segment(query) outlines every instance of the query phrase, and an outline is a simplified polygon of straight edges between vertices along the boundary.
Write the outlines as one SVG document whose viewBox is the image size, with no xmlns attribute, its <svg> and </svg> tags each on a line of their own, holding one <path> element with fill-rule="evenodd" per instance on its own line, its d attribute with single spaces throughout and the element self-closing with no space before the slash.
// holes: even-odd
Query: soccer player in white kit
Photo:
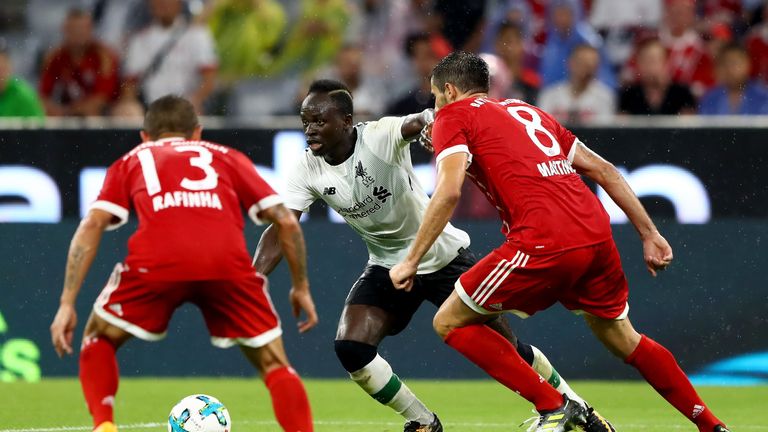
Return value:
<svg viewBox="0 0 768 432">
<path fill-rule="evenodd" d="M 348 295 L 339 323 L 335 343 L 335 350 L 342 365 L 358 385 L 380 403 L 388 406 L 406 419 L 405 431 L 435 432 L 444 430 L 438 417 L 421 402 L 393 371 L 389 363 L 377 353 L 378 344 L 387 336 L 401 333 L 424 299 L 439 307 L 450 294 L 458 277 L 476 262 L 468 248 L 471 240 L 466 233 L 448 224 L 419 265 L 414 289 L 408 292 L 396 290 L 389 277 L 389 269 L 403 259 L 420 226 L 429 199 L 416 178 L 412 166 L 409 144 L 433 118 L 431 109 L 404 117 L 385 117 L 376 121 L 354 124 L 352 120 L 353 102 L 349 90 L 341 83 L 329 79 L 313 82 L 301 107 L 301 119 L 309 148 L 291 171 L 283 196 L 286 206 L 299 216 L 320 198 L 341 215 L 366 243 L 370 260 Z M 558 390 L 583 403 L 558 374 L 539 350 L 518 340 L 503 317 L 486 324 L 511 341 L 521 355 L 538 373 Z M 277 228 L 273 225 L 265 231 L 257 248 L 254 264 L 261 273 L 269 274 L 279 262 L 281 254 L 277 244 Z M 584 430 L 592 431 L 614 431 L 596 412 L 590 410 L 591 416 Z"/>
</svg>

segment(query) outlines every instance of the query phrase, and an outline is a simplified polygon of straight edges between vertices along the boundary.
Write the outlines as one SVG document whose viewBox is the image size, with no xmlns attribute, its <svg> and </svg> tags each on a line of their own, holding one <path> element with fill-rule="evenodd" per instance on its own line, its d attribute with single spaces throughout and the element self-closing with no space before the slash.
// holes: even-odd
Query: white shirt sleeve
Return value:
<svg viewBox="0 0 768 432">
<path fill-rule="evenodd" d="M 208 29 L 204 27 L 195 25 L 189 29 L 189 37 L 194 41 L 194 45 L 196 48 L 194 52 L 196 57 L 194 60 L 198 69 L 216 67 L 218 64 L 218 60 L 213 39 Z"/>
<path fill-rule="evenodd" d="M 150 53 L 150 56 L 146 51 L 146 46 L 147 42 L 143 32 L 131 38 L 128 46 L 124 64 L 124 74 L 129 77 L 137 77 L 143 74 L 144 70 L 149 66 L 149 61 L 154 57 L 154 53 Z"/>
<path fill-rule="evenodd" d="M 384 117 L 379 120 L 366 123 L 363 133 L 363 141 L 376 155 L 389 163 L 399 163 L 410 150 L 408 146 L 409 142 L 402 137 L 402 127 L 405 117 Z"/>
<path fill-rule="evenodd" d="M 308 210 L 310 206 L 317 198 L 313 188 L 309 185 L 308 180 L 310 174 L 304 156 L 299 161 L 293 168 L 285 181 L 285 186 L 284 193 L 281 194 L 284 201 L 284 205 L 288 208 L 304 212 Z"/>
</svg>

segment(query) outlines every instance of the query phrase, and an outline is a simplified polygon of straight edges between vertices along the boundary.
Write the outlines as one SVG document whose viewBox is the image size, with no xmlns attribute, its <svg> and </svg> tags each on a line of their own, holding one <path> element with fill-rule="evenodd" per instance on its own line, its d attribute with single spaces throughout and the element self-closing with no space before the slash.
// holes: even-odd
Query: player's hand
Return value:
<svg viewBox="0 0 768 432">
<path fill-rule="evenodd" d="M 304 333 L 314 327 L 318 322 L 318 318 L 313 300 L 308 287 L 304 288 L 296 288 L 292 287 L 289 293 L 289 299 L 294 317 L 298 318 L 303 310 L 306 315 L 306 319 L 303 321 L 299 321 L 297 325 L 300 333 Z"/>
<path fill-rule="evenodd" d="M 395 288 L 404 290 L 407 292 L 411 291 L 414 283 L 414 278 L 417 272 L 418 265 L 407 262 L 402 262 L 391 268 L 389 274 Z"/>
<path fill-rule="evenodd" d="M 428 123 L 422 128 L 418 142 L 425 149 L 431 153 L 434 153 L 434 148 L 432 144 L 432 129 L 434 122 Z"/>
<path fill-rule="evenodd" d="M 61 304 L 52 323 L 50 328 L 52 341 L 55 350 L 60 358 L 65 354 L 73 354 L 72 342 L 77 321 L 77 316 L 73 305 L 67 304 Z"/>
<path fill-rule="evenodd" d="M 654 232 L 654 233 L 643 239 L 643 243 L 644 259 L 649 272 L 653 277 L 657 276 L 657 271 L 665 270 L 670 265 L 673 258 L 672 248 L 664 237 L 659 232 Z"/>
</svg>

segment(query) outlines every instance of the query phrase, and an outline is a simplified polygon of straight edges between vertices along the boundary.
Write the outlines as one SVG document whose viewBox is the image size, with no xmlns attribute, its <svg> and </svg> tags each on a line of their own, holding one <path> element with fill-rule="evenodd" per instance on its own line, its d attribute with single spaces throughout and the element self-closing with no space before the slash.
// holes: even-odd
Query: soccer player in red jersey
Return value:
<svg viewBox="0 0 768 432">
<path fill-rule="evenodd" d="M 151 104 L 145 118 L 141 144 L 116 161 L 108 170 L 100 195 L 78 227 L 70 246 L 60 307 L 51 326 L 52 341 L 58 355 L 73 354 L 72 341 L 77 319 L 74 304 L 86 274 L 95 256 L 103 231 L 114 229 L 126 222 L 131 208 L 138 214 L 139 226 L 128 242 L 128 255 L 124 264 L 119 264 L 96 301 L 84 331 L 80 357 L 80 381 L 97 432 L 114 432 L 113 406 L 118 384 L 117 349 L 131 337 L 152 341 L 164 338 L 172 312 L 185 302 L 195 304 L 202 312 L 214 346 L 225 348 L 237 345 L 261 374 L 270 392 L 276 417 L 283 430 L 290 432 L 309 432 L 313 430 L 309 403 L 301 380 L 289 363 L 282 343 L 280 322 L 269 297 L 266 278 L 253 269 L 243 233 L 243 207 L 254 222 L 268 221 L 280 227 L 279 242 L 290 267 L 292 282 L 289 298 L 295 317 L 304 311 L 307 319 L 298 324 L 299 332 L 307 331 L 318 322 L 307 279 L 304 239 L 297 219 L 283 205 L 281 199 L 259 175 L 248 158 L 234 149 L 200 140 L 201 128 L 191 102 L 176 96 L 165 96 Z"/>
<path fill-rule="evenodd" d="M 434 317 L 435 331 L 449 344 L 500 382 L 534 403 L 540 415 L 537 431 L 568 431 L 584 412 L 555 391 L 532 371 L 509 342 L 481 324 L 507 310 L 525 318 L 558 302 L 576 313 L 583 313 L 592 332 L 614 354 L 636 368 L 649 384 L 702 431 L 727 432 L 725 425 L 707 408 L 670 352 L 650 338 L 635 331 L 628 318 L 628 286 L 612 235 L 607 214 L 578 174 L 583 174 L 601 186 L 627 215 L 642 239 L 645 263 L 652 276 L 672 263 L 672 251 L 625 180 L 612 165 L 593 152 L 547 113 L 520 100 L 494 100 L 487 97 L 489 82 L 487 64 L 476 55 L 457 51 L 443 59 L 433 70 L 432 90 L 436 97 L 437 116 L 431 133 L 438 166 L 437 185 L 419 231 L 405 260 L 389 271 L 396 288 L 410 289 L 418 262 L 447 223 L 458 200 L 465 174 L 471 178 L 499 211 L 507 241 L 478 262 L 457 281 L 454 291 Z"/>
</svg>

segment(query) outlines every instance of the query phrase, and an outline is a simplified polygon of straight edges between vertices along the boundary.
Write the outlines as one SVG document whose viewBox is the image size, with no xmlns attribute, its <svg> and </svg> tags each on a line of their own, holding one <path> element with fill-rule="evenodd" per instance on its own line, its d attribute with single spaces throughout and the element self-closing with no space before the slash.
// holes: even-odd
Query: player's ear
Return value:
<svg viewBox="0 0 768 432">
<path fill-rule="evenodd" d="M 190 139 L 193 141 L 200 141 L 201 139 L 202 130 L 202 126 L 200 125 L 196 125 L 191 135 Z"/>
<path fill-rule="evenodd" d="M 142 140 L 142 143 L 152 141 L 151 137 L 149 135 L 146 131 L 142 130 L 140 132 L 140 136 Z"/>
<path fill-rule="evenodd" d="M 454 100 L 456 96 L 456 89 L 454 85 L 448 82 L 447 81 L 444 85 L 444 93 L 446 100 L 446 101 L 450 102 Z"/>
</svg>

